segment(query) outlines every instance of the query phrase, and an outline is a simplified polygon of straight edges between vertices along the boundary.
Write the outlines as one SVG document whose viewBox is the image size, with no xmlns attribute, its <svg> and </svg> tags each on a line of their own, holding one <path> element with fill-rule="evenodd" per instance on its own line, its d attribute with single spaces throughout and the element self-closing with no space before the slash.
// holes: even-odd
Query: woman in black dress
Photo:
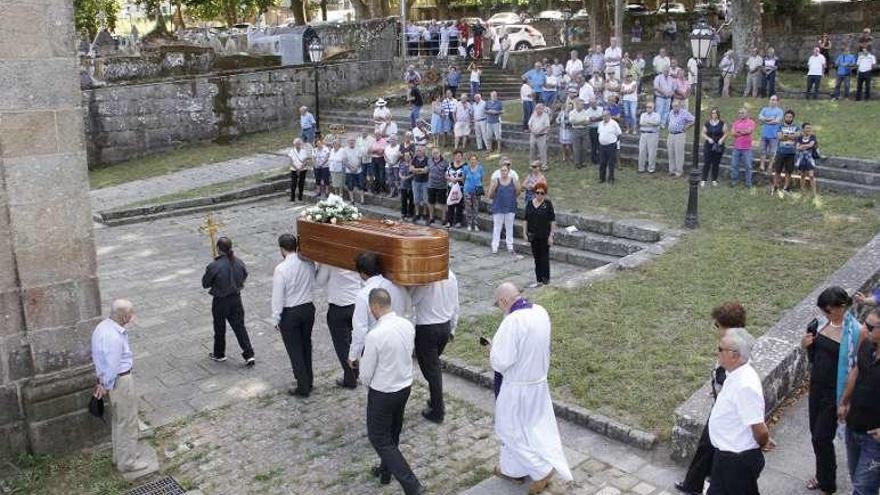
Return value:
<svg viewBox="0 0 880 495">
<path fill-rule="evenodd" d="M 546 198 L 547 184 L 539 181 L 534 187 L 534 196 L 531 201 L 526 203 L 525 216 L 526 225 L 523 232 L 530 243 L 535 263 L 536 282 L 529 286 L 534 287 L 549 284 L 550 279 L 549 249 L 553 242 L 555 227 L 555 213 L 552 203 Z"/>
<path fill-rule="evenodd" d="M 702 134 L 704 141 L 704 165 L 702 171 L 702 178 L 700 186 L 704 187 L 711 176 L 712 185 L 717 187 L 720 163 L 724 153 L 725 147 L 724 143 L 727 136 L 727 128 L 725 123 L 721 120 L 719 111 L 717 107 L 712 107 L 709 118 L 705 124 Z"/>
</svg>

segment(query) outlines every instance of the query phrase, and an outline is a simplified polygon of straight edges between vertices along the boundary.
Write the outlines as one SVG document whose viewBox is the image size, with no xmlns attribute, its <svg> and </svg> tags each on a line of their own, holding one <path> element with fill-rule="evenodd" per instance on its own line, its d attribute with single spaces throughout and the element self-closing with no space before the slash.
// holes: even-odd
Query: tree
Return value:
<svg viewBox="0 0 880 495">
<path fill-rule="evenodd" d="M 161 7 L 163 0 L 136 0 L 136 3 L 141 6 L 145 10 L 147 18 L 153 20 L 155 23 L 155 28 L 143 37 L 146 40 L 153 38 L 170 38 L 171 36 L 165 23 L 162 12 Z"/>
<path fill-rule="evenodd" d="M 99 27 L 98 15 L 102 12 L 105 16 L 107 26 L 110 30 L 114 30 L 116 26 L 116 18 L 120 8 L 116 0 L 74 0 L 74 19 L 77 32 L 87 31 L 90 40 L 94 39 L 97 34 Z"/>
<path fill-rule="evenodd" d="M 606 45 L 611 35 L 611 28 L 613 25 L 613 14 L 611 10 L 613 3 L 607 0 L 583 0 L 585 9 L 589 12 L 589 27 L 591 39 L 591 45 L 599 44 Z"/>
<path fill-rule="evenodd" d="M 275 4 L 275 0 L 182 0 L 187 9 L 187 14 L 195 19 L 204 20 L 221 20 L 229 27 L 265 13 L 271 5 Z M 298 23 L 305 23 L 304 19 L 299 19 L 303 14 L 302 1 L 291 1 L 291 7 Z M 298 4 L 300 8 L 296 9 Z"/>
<path fill-rule="evenodd" d="M 749 55 L 751 48 L 760 47 L 763 43 L 762 14 L 762 0 L 731 0 L 729 11 L 732 21 L 732 40 L 735 57 L 739 64 L 742 64 Z"/>
</svg>

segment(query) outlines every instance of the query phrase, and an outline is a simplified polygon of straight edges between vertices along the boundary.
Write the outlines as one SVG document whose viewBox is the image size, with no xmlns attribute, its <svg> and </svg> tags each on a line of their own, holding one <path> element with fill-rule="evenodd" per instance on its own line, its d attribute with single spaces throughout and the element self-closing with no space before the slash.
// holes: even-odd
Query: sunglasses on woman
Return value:
<svg viewBox="0 0 880 495">
<path fill-rule="evenodd" d="M 535 191 L 535 194 L 538 195 L 544 195 L 547 194 L 543 191 Z"/>
</svg>

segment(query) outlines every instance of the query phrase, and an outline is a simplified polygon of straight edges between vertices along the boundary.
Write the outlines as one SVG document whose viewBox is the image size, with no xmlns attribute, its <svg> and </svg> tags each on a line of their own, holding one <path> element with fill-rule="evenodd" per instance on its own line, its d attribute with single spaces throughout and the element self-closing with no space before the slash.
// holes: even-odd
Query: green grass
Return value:
<svg viewBox="0 0 880 495">
<path fill-rule="evenodd" d="M 177 192 L 136 202 L 126 206 L 126 208 L 167 203 L 205 197 L 210 197 L 261 183 L 271 176 L 276 175 L 285 169 L 280 168 L 272 171 L 265 171 L 261 173 L 232 180 L 220 182 L 187 190 Z"/>
<path fill-rule="evenodd" d="M 22 455 L 10 465 L 11 471 L 0 471 L 3 481 L 0 485 L 0 491 L 17 495 L 115 495 L 124 493 L 128 486 L 126 482 L 117 472 L 112 461 L 112 453 L 108 448 L 90 453 L 74 454 L 62 457 L 43 455 Z"/>
<path fill-rule="evenodd" d="M 90 170 L 89 175 L 91 188 L 96 189 L 141 179 L 163 175 L 186 169 L 233 159 L 264 152 L 273 152 L 285 146 L 290 146 L 297 133 L 294 129 L 282 129 L 242 136 L 227 144 L 208 143 L 189 146 L 174 150 L 131 160 L 117 164 Z"/>
<path fill-rule="evenodd" d="M 669 252 L 641 268 L 586 287 L 570 290 L 550 288 L 538 293 L 536 300 L 548 309 L 555 325 L 550 379 L 556 396 L 668 437 L 674 408 L 703 383 L 715 358 L 715 336 L 709 316 L 712 307 L 726 300 L 739 300 L 747 307 L 749 330 L 759 336 L 880 230 L 880 207 L 875 200 L 828 193 L 815 200 L 809 195 L 791 195 L 783 200 L 768 194 L 762 187 L 752 191 L 724 186 L 700 190 L 700 229 L 684 236 Z M 686 180 L 660 176 L 641 176 L 628 167 L 620 169 L 613 187 L 598 184 L 595 169 L 576 171 L 569 165 L 553 161 L 547 174 L 551 199 L 559 210 L 608 215 L 619 218 L 647 218 L 677 228 L 683 223 L 687 194 Z M 494 333 L 501 315 L 494 313 L 461 323 L 456 344 L 448 351 L 475 364 L 487 366 L 487 358 L 475 343 L 477 335 Z M 511 152 L 515 168 L 522 174 L 526 169 L 526 156 Z M 489 170 L 495 167 L 495 158 L 487 158 Z"/>
</svg>

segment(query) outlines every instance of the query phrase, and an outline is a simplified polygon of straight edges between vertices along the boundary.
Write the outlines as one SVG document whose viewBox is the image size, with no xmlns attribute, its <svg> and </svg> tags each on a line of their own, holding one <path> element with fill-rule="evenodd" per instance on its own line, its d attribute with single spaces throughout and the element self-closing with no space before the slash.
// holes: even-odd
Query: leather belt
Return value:
<svg viewBox="0 0 880 495">
<path fill-rule="evenodd" d="M 641 131 L 640 130 L 641 134 L 645 134 L 658 133 L 658 131 Z"/>
<path fill-rule="evenodd" d="M 130 375 L 132 370 L 130 369 L 128 370 L 127 370 L 118 374 L 119 377 L 126 376 L 126 375 Z"/>
</svg>

